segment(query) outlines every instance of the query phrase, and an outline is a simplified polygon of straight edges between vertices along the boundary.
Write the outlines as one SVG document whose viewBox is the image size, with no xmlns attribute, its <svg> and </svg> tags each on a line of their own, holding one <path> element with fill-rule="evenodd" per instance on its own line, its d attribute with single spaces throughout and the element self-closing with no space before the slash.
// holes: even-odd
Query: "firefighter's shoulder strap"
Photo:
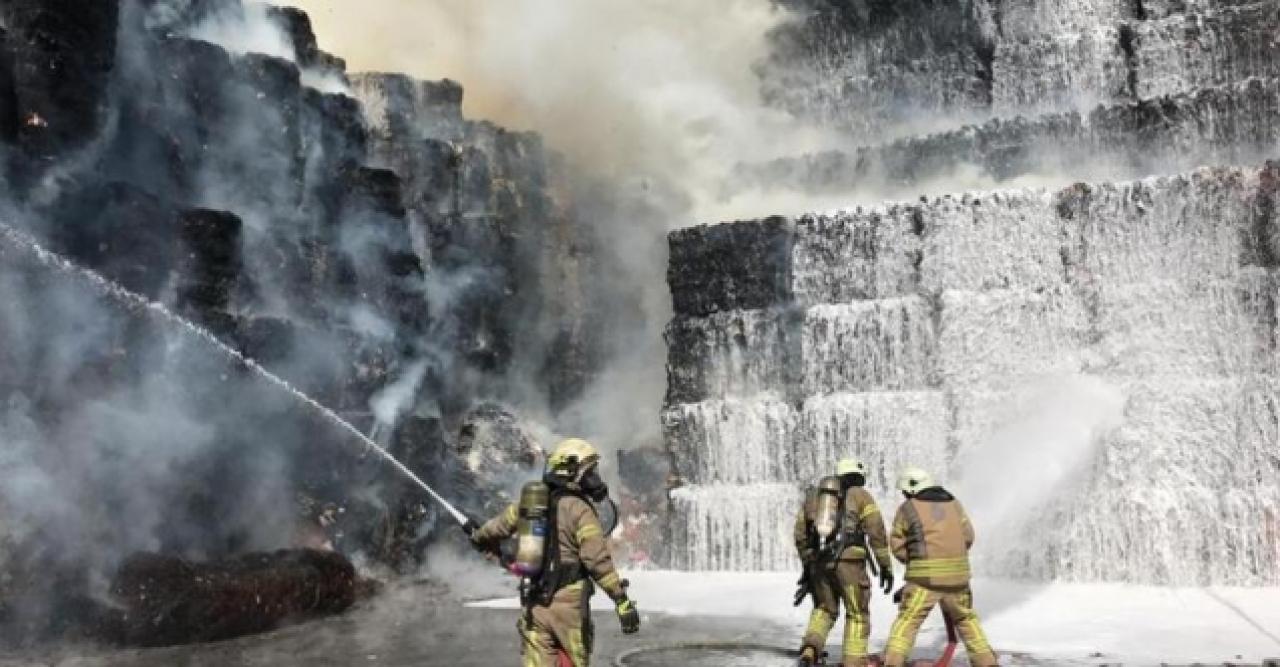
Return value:
<svg viewBox="0 0 1280 667">
<path fill-rule="evenodd" d="M 544 606 L 549 604 L 556 593 L 560 590 L 587 578 L 585 570 L 578 560 L 571 562 L 561 560 L 559 520 L 561 502 L 572 497 L 582 498 L 581 494 L 558 488 L 551 493 L 549 503 L 548 541 L 544 554 L 544 561 L 541 573 L 534 585 L 537 601 Z M 588 501 L 587 506 L 594 512 L 596 508 Z"/>
<path fill-rule="evenodd" d="M 810 486 L 806 489 L 801 511 L 806 530 L 816 546 L 818 538 L 814 523 L 817 510 L 818 490 L 816 486 Z"/>
<path fill-rule="evenodd" d="M 874 511 L 878 511 L 872 497 L 862 487 L 851 487 L 843 500 L 846 504 L 842 506 L 841 519 L 853 519 L 842 524 L 842 528 L 849 534 L 849 543 L 860 546 L 865 539 L 865 532 L 863 521 Z"/>
</svg>

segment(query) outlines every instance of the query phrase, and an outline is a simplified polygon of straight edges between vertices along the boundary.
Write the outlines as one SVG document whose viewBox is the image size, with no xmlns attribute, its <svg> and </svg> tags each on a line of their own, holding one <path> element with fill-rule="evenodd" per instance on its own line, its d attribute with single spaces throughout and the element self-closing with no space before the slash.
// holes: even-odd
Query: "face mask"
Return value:
<svg viewBox="0 0 1280 667">
<path fill-rule="evenodd" d="M 599 475 L 597 470 L 593 469 L 582 478 L 580 485 L 583 492 L 592 500 L 597 503 L 602 502 L 608 498 L 608 488 Z"/>
<path fill-rule="evenodd" d="M 856 473 L 852 473 L 840 477 L 843 489 L 848 489 L 854 487 L 863 487 L 865 484 L 865 479 L 863 475 Z"/>
</svg>

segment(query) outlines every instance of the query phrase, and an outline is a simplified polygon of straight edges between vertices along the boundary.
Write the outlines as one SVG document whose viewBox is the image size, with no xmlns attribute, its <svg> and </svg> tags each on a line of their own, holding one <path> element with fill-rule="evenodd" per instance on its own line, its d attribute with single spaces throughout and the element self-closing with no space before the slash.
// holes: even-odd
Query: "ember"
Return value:
<svg viewBox="0 0 1280 667">
<path fill-rule="evenodd" d="M 109 639 L 129 645 L 160 646 L 220 640 L 269 630 L 310 617 L 344 612 L 355 602 L 362 587 L 350 562 L 338 553 L 307 550 L 290 550 L 252 554 L 214 563 L 192 563 L 179 558 L 141 553 L 124 562 L 111 589 L 123 608 L 106 625 L 104 632 Z"/>
</svg>

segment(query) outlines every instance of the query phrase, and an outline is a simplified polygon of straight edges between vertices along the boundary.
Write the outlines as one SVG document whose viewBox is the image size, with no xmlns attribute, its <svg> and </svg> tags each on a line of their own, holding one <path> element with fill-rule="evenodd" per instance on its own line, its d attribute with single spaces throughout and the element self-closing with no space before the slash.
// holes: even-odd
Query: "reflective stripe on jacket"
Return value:
<svg viewBox="0 0 1280 667">
<path fill-rule="evenodd" d="M 896 514 L 890 538 L 893 555 L 906 566 L 905 580 L 927 587 L 949 588 L 967 585 L 971 577 L 968 552 L 974 541 L 973 528 L 961 504 L 942 488 L 925 489 L 901 505 Z"/>
</svg>

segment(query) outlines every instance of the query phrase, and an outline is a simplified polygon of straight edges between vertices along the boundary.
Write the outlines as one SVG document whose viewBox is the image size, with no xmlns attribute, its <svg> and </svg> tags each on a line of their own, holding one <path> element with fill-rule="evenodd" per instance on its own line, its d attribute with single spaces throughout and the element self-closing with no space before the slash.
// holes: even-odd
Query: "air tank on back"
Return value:
<svg viewBox="0 0 1280 667">
<path fill-rule="evenodd" d="M 814 528 L 820 538 L 824 543 L 834 536 L 840 524 L 841 486 L 839 478 L 834 476 L 823 477 L 818 486 L 814 519 Z"/>
<path fill-rule="evenodd" d="M 550 519 L 549 514 L 549 488 L 543 481 L 531 481 L 522 488 L 518 510 L 517 533 L 517 550 L 512 569 L 518 575 L 524 577 L 535 577 L 542 572 Z"/>
</svg>

